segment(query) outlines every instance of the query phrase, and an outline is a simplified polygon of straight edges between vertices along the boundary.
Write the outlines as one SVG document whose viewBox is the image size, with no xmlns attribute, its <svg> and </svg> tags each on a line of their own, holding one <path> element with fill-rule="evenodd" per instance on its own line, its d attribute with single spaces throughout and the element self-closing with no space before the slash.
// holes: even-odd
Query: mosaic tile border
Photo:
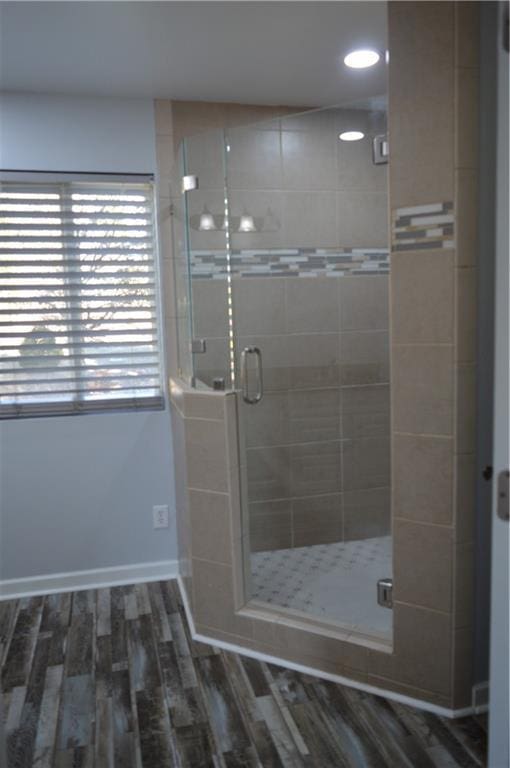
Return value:
<svg viewBox="0 0 510 768">
<path fill-rule="evenodd" d="M 432 249 L 449 249 L 454 248 L 454 222 L 453 201 L 443 202 L 411 207 L 400 208 L 393 211 L 392 220 L 392 250 L 397 251 Z"/>
<path fill-rule="evenodd" d="M 348 275 L 385 274 L 389 272 L 390 253 L 388 249 L 308 249 L 243 250 L 233 251 L 230 257 L 230 274 L 239 277 L 306 277 L 325 276 L 338 277 Z M 191 271 L 193 278 L 214 279 L 225 279 L 229 271 L 226 251 L 192 251 L 191 256 Z"/>
</svg>

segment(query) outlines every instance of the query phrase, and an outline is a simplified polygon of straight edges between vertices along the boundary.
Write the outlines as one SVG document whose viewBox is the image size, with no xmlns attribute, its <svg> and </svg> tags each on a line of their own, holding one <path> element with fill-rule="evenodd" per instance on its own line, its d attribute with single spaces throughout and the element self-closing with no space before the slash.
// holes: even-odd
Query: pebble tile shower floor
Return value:
<svg viewBox="0 0 510 768">
<path fill-rule="evenodd" d="M 390 535 L 367 539 L 261 552 L 252 554 L 252 598 L 277 606 L 305 613 L 332 623 L 336 622 L 355 630 L 383 639 L 392 639 L 392 613 L 390 609 L 379 606 L 377 602 L 377 581 L 382 578 L 392 578 L 392 548 Z"/>
<path fill-rule="evenodd" d="M 244 768 L 447 768 L 485 766 L 487 717 L 468 717 L 452 721 L 358 691 L 191 641 L 177 583 L 173 581 L 35 597 L 0 603 L 0 649 L 10 768 Z"/>
</svg>

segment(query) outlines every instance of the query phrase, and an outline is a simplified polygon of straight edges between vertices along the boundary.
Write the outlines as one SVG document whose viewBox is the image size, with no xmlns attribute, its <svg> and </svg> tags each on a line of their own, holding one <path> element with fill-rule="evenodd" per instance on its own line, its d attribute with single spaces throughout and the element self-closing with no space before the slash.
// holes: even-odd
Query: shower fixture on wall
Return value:
<svg viewBox="0 0 510 768">
<path fill-rule="evenodd" d="M 240 216 L 226 216 L 224 213 L 218 214 L 211 212 L 208 207 L 204 205 L 202 212 L 191 216 L 190 221 L 191 228 L 198 231 L 207 232 L 226 232 L 229 228 L 232 233 L 243 234 L 269 232 L 275 232 L 279 230 L 281 226 L 280 222 L 268 206 L 265 216 L 254 216 L 245 208 Z"/>
<path fill-rule="evenodd" d="M 237 232 L 252 232 L 256 231 L 256 229 L 253 217 L 245 209 L 240 219 L 239 226 Z"/>
<path fill-rule="evenodd" d="M 375 136 L 373 140 L 373 161 L 375 165 L 382 164 L 387 164 L 389 159 L 389 149 L 388 134 L 382 134 L 381 135 Z"/>
<path fill-rule="evenodd" d="M 217 228 L 215 223 L 214 218 L 205 205 L 203 211 L 200 216 L 199 229 L 202 231 L 213 231 Z"/>
</svg>

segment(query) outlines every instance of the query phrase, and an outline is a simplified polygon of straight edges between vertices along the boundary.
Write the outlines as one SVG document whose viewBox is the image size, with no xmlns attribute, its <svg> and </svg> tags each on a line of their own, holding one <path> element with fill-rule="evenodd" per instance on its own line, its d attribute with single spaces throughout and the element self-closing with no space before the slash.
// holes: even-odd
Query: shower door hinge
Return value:
<svg viewBox="0 0 510 768">
<path fill-rule="evenodd" d="M 380 606 L 388 608 L 393 608 L 393 581 L 390 577 L 385 579 L 380 579 L 377 583 L 377 601 Z"/>
<path fill-rule="evenodd" d="M 191 339 L 191 353 L 206 353 L 206 339 Z"/>
<path fill-rule="evenodd" d="M 497 485 L 497 512 L 498 516 L 501 520 L 508 521 L 510 520 L 510 497 L 509 499 L 510 474 L 510 470 L 503 470 L 498 474 Z"/>
<path fill-rule="evenodd" d="M 492 465 L 486 465 L 482 471 L 482 475 L 483 479 L 489 481 L 492 479 L 493 475 L 493 469 Z"/>
<path fill-rule="evenodd" d="M 383 134 L 376 136 L 373 140 L 373 160 L 374 164 L 384 164 L 388 163 L 389 155 L 389 147 L 388 138 L 387 134 Z"/>
<path fill-rule="evenodd" d="M 195 190 L 199 188 L 199 180 L 198 176 L 194 175 L 186 175 L 182 177 L 182 192 L 184 193 L 190 191 Z"/>
</svg>

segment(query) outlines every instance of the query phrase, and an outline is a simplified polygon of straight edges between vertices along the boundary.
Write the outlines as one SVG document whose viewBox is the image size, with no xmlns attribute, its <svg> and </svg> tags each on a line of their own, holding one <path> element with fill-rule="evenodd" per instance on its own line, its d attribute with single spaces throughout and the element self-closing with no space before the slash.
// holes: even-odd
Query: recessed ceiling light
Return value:
<svg viewBox="0 0 510 768">
<path fill-rule="evenodd" d="M 369 49 L 361 49 L 352 51 L 345 56 L 344 61 L 345 65 L 351 68 L 358 69 L 367 68 L 376 64 L 380 60 L 380 55 L 375 50 Z"/>
<path fill-rule="evenodd" d="M 356 141 L 360 140 L 364 138 L 364 133 L 360 131 L 347 131 L 339 134 L 339 139 L 343 141 Z"/>
</svg>

